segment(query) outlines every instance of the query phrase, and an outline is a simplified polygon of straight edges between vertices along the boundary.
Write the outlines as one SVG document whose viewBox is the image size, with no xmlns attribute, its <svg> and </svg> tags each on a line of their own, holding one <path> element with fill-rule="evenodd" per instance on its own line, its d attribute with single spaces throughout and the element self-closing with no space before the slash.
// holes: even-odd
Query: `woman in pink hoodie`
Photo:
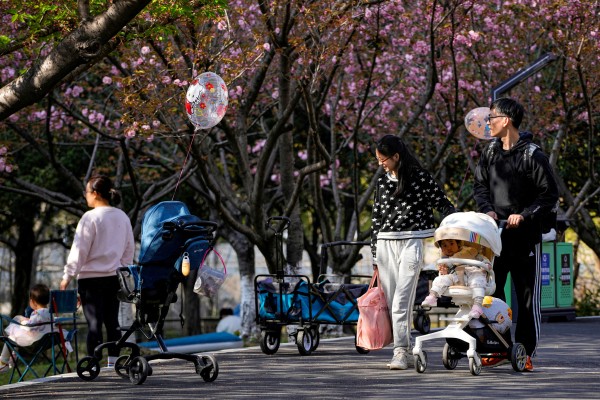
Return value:
<svg viewBox="0 0 600 400">
<path fill-rule="evenodd" d="M 133 232 L 129 218 L 122 210 L 110 205 L 119 203 L 121 198 L 108 177 L 101 175 L 92 177 L 87 183 L 84 194 L 88 206 L 93 209 L 83 215 L 77 226 L 73 243 L 64 270 L 64 274 L 60 286 L 61 290 L 65 289 L 76 276 L 78 289 L 84 314 L 88 324 L 87 347 L 88 355 L 93 355 L 95 347 L 103 343 L 102 326 L 105 326 L 107 333 L 107 341 L 117 341 L 121 336 L 118 319 L 119 302 L 117 295 L 119 284 L 116 270 L 120 267 L 132 264 L 135 247 Z M 108 364 L 112 365 L 118 356 L 118 349 L 108 348 Z"/>
</svg>

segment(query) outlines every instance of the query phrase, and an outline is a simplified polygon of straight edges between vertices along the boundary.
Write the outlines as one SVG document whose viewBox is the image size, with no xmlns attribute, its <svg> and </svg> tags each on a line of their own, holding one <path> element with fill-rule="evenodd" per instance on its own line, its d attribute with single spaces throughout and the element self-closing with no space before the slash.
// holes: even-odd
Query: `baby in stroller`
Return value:
<svg viewBox="0 0 600 400">
<path fill-rule="evenodd" d="M 443 258 L 471 259 L 484 262 L 485 267 L 473 266 L 461 264 L 453 268 L 445 264 L 438 264 L 439 275 L 433 281 L 429 294 L 420 305 L 433 307 L 437 305 L 437 299 L 441 296 L 445 294 L 450 286 L 454 285 L 469 286 L 472 290 L 472 294 L 473 304 L 469 313 L 469 317 L 476 319 L 482 315 L 483 311 L 482 304 L 488 282 L 487 275 L 491 271 L 492 267 L 489 259 L 479 252 L 478 248 L 465 245 L 462 240 L 450 239 L 443 239 L 436 242 L 435 245 L 440 247 Z"/>
<path fill-rule="evenodd" d="M 509 360 L 515 371 L 523 371 L 527 357 L 523 344 L 512 342 L 510 329 L 511 323 L 511 310 L 502 300 L 491 297 L 495 290 L 494 272 L 491 266 L 495 257 L 502 251 L 501 230 L 494 219 L 485 214 L 473 212 L 458 212 L 446 216 L 434 233 L 434 239 L 438 246 L 445 240 L 460 241 L 464 249 L 469 248 L 476 250 L 475 258 L 457 258 L 458 252 L 448 258 L 440 258 L 435 264 L 464 265 L 481 269 L 486 274 L 482 311 L 477 318 L 473 318 L 473 298 L 478 297 L 476 288 L 462 285 L 449 285 L 445 296 L 451 297 L 458 310 L 453 317 L 440 317 L 440 320 L 449 322 L 446 328 L 429 334 L 416 337 L 412 353 L 414 357 L 415 371 L 422 373 L 427 369 L 427 354 L 423 347 L 423 343 L 436 339 L 445 339 L 446 343 L 442 352 L 442 362 L 445 368 L 450 370 L 454 369 L 461 358 L 468 358 L 470 371 L 474 375 L 479 375 L 483 365 L 482 359 Z"/>
</svg>

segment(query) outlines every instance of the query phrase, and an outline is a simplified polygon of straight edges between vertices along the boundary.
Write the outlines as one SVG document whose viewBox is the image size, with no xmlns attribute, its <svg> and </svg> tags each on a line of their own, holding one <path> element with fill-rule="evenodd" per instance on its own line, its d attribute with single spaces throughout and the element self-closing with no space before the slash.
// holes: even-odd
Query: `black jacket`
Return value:
<svg viewBox="0 0 600 400">
<path fill-rule="evenodd" d="M 501 141 L 497 139 L 491 142 L 482 154 L 475 172 L 474 196 L 479 211 L 485 213 L 494 210 L 500 220 L 506 220 L 510 214 L 521 214 L 527 222 L 541 221 L 554 207 L 558 200 L 558 192 L 552 169 L 546 155 L 539 149 L 535 150 L 529 157 L 525 155 L 534 136 L 528 132 L 521 132 L 519 141 L 509 150 L 503 150 Z M 494 145 L 493 149 L 487 148 Z"/>
</svg>

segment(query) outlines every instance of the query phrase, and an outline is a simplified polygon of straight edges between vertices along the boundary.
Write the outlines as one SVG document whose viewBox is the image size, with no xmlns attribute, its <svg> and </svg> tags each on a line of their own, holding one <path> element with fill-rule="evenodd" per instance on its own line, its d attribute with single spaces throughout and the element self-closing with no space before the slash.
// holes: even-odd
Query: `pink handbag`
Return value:
<svg viewBox="0 0 600 400">
<path fill-rule="evenodd" d="M 357 325 L 356 342 L 356 346 L 368 350 L 376 350 L 381 349 L 393 342 L 392 330 L 391 323 L 386 300 L 383 290 L 379 285 L 379 276 L 377 268 L 373 274 L 369 287 L 366 293 L 357 299 L 359 314 Z"/>
</svg>

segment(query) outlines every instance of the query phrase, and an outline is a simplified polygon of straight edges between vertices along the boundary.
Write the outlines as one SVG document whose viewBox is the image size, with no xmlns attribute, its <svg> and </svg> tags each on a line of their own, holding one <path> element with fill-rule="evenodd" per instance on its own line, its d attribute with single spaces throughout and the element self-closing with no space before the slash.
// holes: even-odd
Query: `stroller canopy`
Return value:
<svg viewBox="0 0 600 400">
<path fill-rule="evenodd" d="M 500 231 L 495 220 L 486 214 L 474 212 L 458 212 L 451 214 L 444 218 L 440 225 L 436 230 L 434 236 L 436 247 L 439 241 L 445 239 L 454 239 L 479 244 L 491 250 L 495 255 L 499 256 L 502 249 Z"/>
</svg>

